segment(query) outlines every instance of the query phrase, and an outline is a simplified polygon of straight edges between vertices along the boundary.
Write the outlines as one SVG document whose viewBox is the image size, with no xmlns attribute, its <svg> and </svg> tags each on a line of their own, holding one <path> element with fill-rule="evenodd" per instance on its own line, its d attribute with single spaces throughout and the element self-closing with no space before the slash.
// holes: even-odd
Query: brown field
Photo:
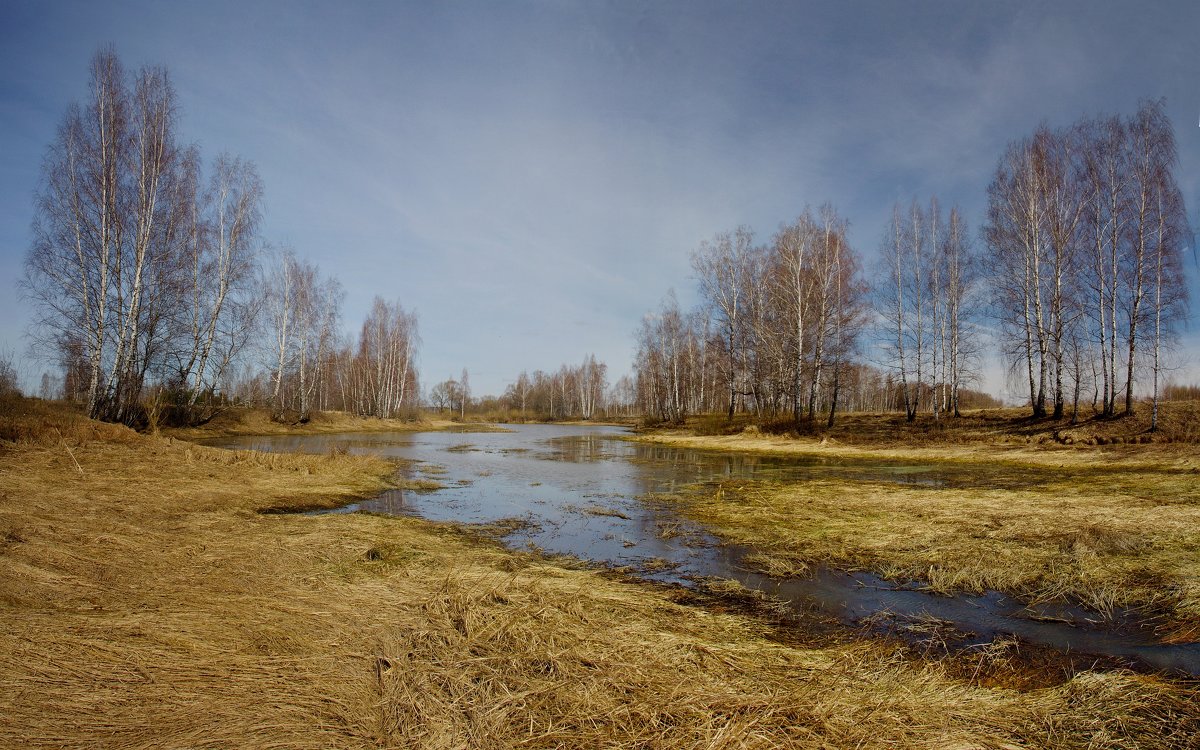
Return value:
<svg viewBox="0 0 1200 750">
<path fill-rule="evenodd" d="M 918 659 L 893 642 L 784 638 L 762 619 L 679 602 L 683 595 L 504 550 L 462 531 L 410 519 L 361 515 L 263 514 L 263 510 L 332 505 L 384 486 L 393 468 L 382 461 L 360 457 L 271 455 L 213 449 L 90 422 L 62 409 L 30 400 L 0 405 L 0 747 L 627 747 L 650 748 L 773 747 L 824 748 L 1190 747 L 1200 731 L 1200 701 L 1191 687 L 1159 678 L 1119 671 L 1046 674 L 1033 681 L 1002 678 L 1010 652 L 974 655 L 975 665 Z"/>
</svg>

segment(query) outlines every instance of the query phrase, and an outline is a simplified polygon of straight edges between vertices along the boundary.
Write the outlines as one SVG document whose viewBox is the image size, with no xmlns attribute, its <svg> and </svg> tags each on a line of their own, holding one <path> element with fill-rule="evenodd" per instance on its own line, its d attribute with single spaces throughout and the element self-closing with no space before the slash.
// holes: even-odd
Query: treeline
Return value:
<svg viewBox="0 0 1200 750">
<path fill-rule="evenodd" d="M 468 375 L 465 369 L 459 380 L 448 379 L 431 387 L 428 398 L 429 405 L 440 411 L 457 411 L 461 417 L 470 409 L 506 419 L 534 420 L 593 419 L 607 415 L 613 393 L 609 391 L 606 364 L 597 360 L 594 354 L 588 354 L 579 365 L 563 364 L 557 371 L 549 373 L 539 370 L 532 372 L 522 371 L 500 397 L 486 396 L 475 401 L 471 400 Z"/>
<path fill-rule="evenodd" d="M 606 363 L 596 361 L 594 354 L 589 354 L 576 366 L 564 364 L 554 373 L 546 373 L 537 369 L 531 376 L 526 371 L 522 371 L 501 397 L 501 404 L 512 412 L 520 414 L 523 418 L 558 419 L 576 418 L 591 419 L 601 415 L 605 411 L 608 385 Z"/>
<path fill-rule="evenodd" d="M 768 243 L 756 244 L 750 227 L 719 234 L 693 252 L 692 261 L 702 300 L 696 310 L 681 311 L 673 293 L 643 321 L 638 334 L 634 386 L 640 410 L 658 420 L 680 422 L 692 413 L 747 411 L 765 418 L 788 415 L 798 424 L 833 423 L 838 410 L 902 410 L 910 422 L 923 412 L 936 419 L 989 400 L 966 387 L 976 380 L 985 324 L 996 324 L 1004 358 L 1027 379 L 1033 416 L 1063 415 L 1069 398 L 1074 419 L 1084 398 L 1101 414 L 1114 414 L 1121 394 L 1126 414 L 1133 411 L 1135 389 L 1148 369 L 1155 426 L 1163 366 L 1162 348 L 1187 314 L 1182 252 L 1192 238 L 1174 169 L 1177 165 L 1174 137 L 1162 100 L 1144 103 L 1134 117 L 1087 119 L 1059 131 L 1044 127 L 1007 147 L 988 192 L 989 208 L 979 253 L 959 209 L 944 212 L 936 198 L 894 208 L 870 282 L 864 279 L 859 252 L 847 243 L 846 221 L 828 204 L 780 227 Z"/>
<path fill-rule="evenodd" d="M 1200 401 L 1200 384 L 1185 385 L 1168 382 L 1163 389 L 1162 399 L 1165 401 Z"/>
<path fill-rule="evenodd" d="M 303 421 L 314 411 L 334 410 L 379 418 L 416 417 L 420 404 L 420 386 L 416 360 L 420 340 L 416 313 L 405 310 L 398 301 L 389 303 L 377 296 L 355 339 L 340 334 L 340 305 L 343 294 L 335 278 L 321 279 L 319 269 L 286 253 L 263 289 L 267 309 L 256 354 L 248 359 L 240 373 L 226 379 L 221 396 L 226 401 L 245 406 L 270 407 L 277 419 L 289 415 Z"/>
<path fill-rule="evenodd" d="M 145 67 L 128 74 L 114 52 L 106 48 L 93 57 L 88 101 L 70 105 L 44 160 L 22 286 L 34 309 L 33 337 L 36 354 L 59 365 L 61 395 L 84 404 L 91 417 L 137 424 L 166 409 L 185 416 L 199 414 L 234 397 L 271 406 L 279 413 L 293 409 L 303 419 L 315 405 L 390 417 L 416 405 L 416 317 L 399 306 L 378 301 L 356 342 L 339 335 L 341 285 L 289 250 L 268 252 L 260 235 L 264 186 L 252 162 L 223 153 L 206 165 L 197 146 L 179 142 L 177 97 L 165 67 Z"/>
<path fill-rule="evenodd" d="M 899 404 L 910 422 L 925 411 L 936 419 L 945 414 L 958 415 L 963 407 L 959 396 L 965 383 L 973 379 L 979 353 L 976 326 L 978 314 L 977 260 L 969 243 L 967 227 L 956 206 L 945 216 L 935 196 L 925 207 L 914 200 L 905 212 L 896 204 L 882 246 L 872 292 L 876 321 L 874 332 L 878 353 L 895 381 Z"/>
<path fill-rule="evenodd" d="M 669 294 L 659 311 L 643 318 L 635 363 L 637 397 L 645 413 L 666 421 L 681 421 L 691 414 L 724 410 L 731 418 L 739 409 L 768 417 L 789 413 L 797 421 L 815 421 L 819 412 L 831 423 L 844 394 L 845 378 L 867 318 L 868 309 L 859 256 L 846 239 L 847 222 L 828 204 L 815 213 L 807 209 L 794 222 L 782 226 L 769 243 L 755 245 L 753 231 L 746 226 L 704 242 L 691 258 L 704 302 L 696 311 L 682 312 L 673 294 Z"/>
</svg>

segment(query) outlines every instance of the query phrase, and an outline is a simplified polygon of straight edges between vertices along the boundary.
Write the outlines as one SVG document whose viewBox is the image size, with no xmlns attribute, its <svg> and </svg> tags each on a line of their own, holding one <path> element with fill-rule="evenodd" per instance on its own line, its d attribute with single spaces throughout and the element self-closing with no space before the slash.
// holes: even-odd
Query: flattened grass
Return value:
<svg viewBox="0 0 1200 750">
<path fill-rule="evenodd" d="M 1200 700 L 1181 684 L 1123 672 L 1085 673 L 1053 686 L 1017 692 L 956 678 L 939 663 L 918 662 L 885 642 L 798 648 L 772 641 L 759 621 L 677 604 L 664 591 L 613 581 L 592 571 L 567 569 L 413 519 L 357 515 L 262 515 L 261 509 L 328 505 L 382 486 L 390 465 L 354 456 L 286 456 L 223 451 L 155 438 L 63 419 L 65 440 L 33 434 L 0 446 L 0 746 L 11 747 L 587 747 L 1187 747 L 1200 729 Z"/>
</svg>

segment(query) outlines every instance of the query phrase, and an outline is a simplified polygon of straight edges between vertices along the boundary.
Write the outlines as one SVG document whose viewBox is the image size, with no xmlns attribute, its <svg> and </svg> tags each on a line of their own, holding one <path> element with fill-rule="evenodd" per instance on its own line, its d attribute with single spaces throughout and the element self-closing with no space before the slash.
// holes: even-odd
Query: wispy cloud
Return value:
<svg viewBox="0 0 1200 750">
<path fill-rule="evenodd" d="M 455 3 L 418 7 L 217 3 L 183 9 L 161 4 L 6 7 L 0 33 L 0 86 L 5 144 L 0 181 L 0 274 L 18 276 L 40 153 L 67 102 L 84 94 L 87 59 L 97 45 L 111 40 L 129 63 L 160 62 L 172 69 L 184 107 L 184 130 L 212 155 L 226 148 L 257 161 L 268 188 L 267 236 L 290 243 L 339 276 L 349 291 L 345 318 L 351 329 L 377 293 L 421 311 L 426 379 L 434 381 L 469 367 L 479 391 L 497 391 L 523 367 L 551 368 L 593 350 L 618 373 L 628 366 L 637 321 L 672 287 L 692 300 L 687 254 L 702 238 L 746 222 L 764 239 L 806 205 L 831 200 L 852 222 L 852 240 L 869 255 L 876 248 L 893 201 L 937 192 L 945 204 L 960 202 L 977 225 L 990 172 L 1003 146 L 1044 118 L 1062 124 L 1090 111 L 1129 111 L 1141 96 L 1169 95 L 1180 136 L 1181 176 L 1194 207 L 1200 167 L 1192 30 L 1200 26 L 1200 11 L 1190 6 L 879 4 L 684 4 Z M 0 296 L 0 346 L 18 347 L 25 312 Z"/>
</svg>

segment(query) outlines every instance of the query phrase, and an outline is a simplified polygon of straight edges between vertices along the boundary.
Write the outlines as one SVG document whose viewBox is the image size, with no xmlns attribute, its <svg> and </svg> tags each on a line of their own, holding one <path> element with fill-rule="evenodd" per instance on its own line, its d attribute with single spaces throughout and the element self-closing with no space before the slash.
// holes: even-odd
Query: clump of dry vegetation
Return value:
<svg viewBox="0 0 1200 750">
<path fill-rule="evenodd" d="M 262 510 L 329 505 L 383 487 L 392 466 L 375 459 L 345 455 L 301 456 L 224 451 L 104 426 L 35 402 L 3 403 L 0 456 L 0 746 L 211 747 L 934 747 L 1186 747 L 1200 731 L 1200 703 L 1187 687 L 1154 677 L 1122 672 L 1086 672 L 1056 684 L 1023 690 L 984 686 L 938 662 L 921 662 L 885 641 L 798 647 L 772 640 L 759 620 L 674 603 L 669 593 L 511 552 L 455 530 L 404 517 L 266 514 Z"/>
</svg>

